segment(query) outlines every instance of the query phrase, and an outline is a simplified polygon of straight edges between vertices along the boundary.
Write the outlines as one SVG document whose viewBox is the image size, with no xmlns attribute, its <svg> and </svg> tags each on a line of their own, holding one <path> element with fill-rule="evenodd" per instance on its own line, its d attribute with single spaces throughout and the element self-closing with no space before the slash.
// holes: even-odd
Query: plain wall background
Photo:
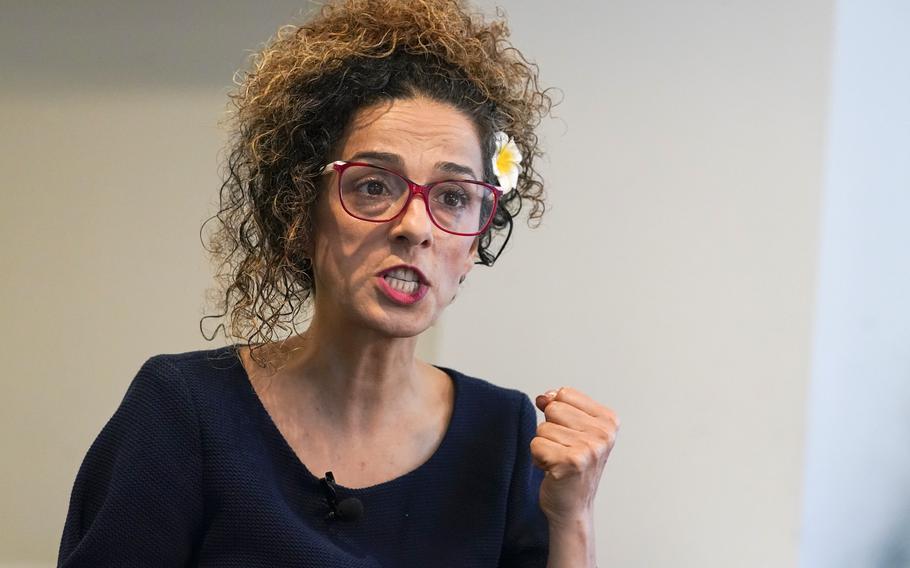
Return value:
<svg viewBox="0 0 910 568">
<path fill-rule="evenodd" d="M 515 44 L 540 65 L 544 85 L 560 87 L 565 100 L 540 130 L 549 156 L 542 166 L 552 205 L 540 229 L 520 229 L 495 268 L 472 271 L 459 298 L 422 347 L 436 361 L 533 395 L 563 383 L 576 386 L 619 412 L 624 425 L 601 484 L 597 505 L 599 564 L 624 567 L 791 566 L 797 565 L 807 397 L 810 369 L 834 11 L 832 0 L 534 2 L 505 1 Z M 75 472 L 90 444 L 116 407 L 140 364 L 152 354 L 211 347 L 197 329 L 210 276 L 197 231 L 216 201 L 223 134 L 218 129 L 233 71 L 244 63 L 244 50 L 254 48 L 305 6 L 303 2 L 126 3 L 92 0 L 77 5 L 8 4 L 0 21 L 0 158 L 2 166 L 2 352 L 7 368 L 0 417 L 5 463 L 0 472 L 3 517 L 0 521 L 0 563 L 53 565 Z"/>
<path fill-rule="evenodd" d="M 604 476 L 597 507 L 600 565 L 622 567 L 780 567 L 797 565 L 805 405 L 808 377 L 833 9 L 831 2 L 601 2 L 537 3 L 533 11 L 508 3 L 516 44 L 529 46 L 549 82 L 565 89 L 565 102 L 557 111 L 563 122 L 548 122 L 544 131 L 551 158 L 547 170 L 553 207 L 540 230 L 522 233 L 499 267 L 470 274 L 460 309 L 449 310 L 439 333 L 441 359 L 535 392 L 559 384 L 576 384 L 617 410 L 624 423 Z"/>
</svg>

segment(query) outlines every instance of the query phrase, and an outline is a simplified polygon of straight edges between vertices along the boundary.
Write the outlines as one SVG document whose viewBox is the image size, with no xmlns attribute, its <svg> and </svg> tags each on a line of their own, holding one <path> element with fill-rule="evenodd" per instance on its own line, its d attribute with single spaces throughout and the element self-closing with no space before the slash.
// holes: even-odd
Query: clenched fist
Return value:
<svg viewBox="0 0 910 568">
<path fill-rule="evenodd" d="M 536 406 L 544 412 L 546 420 L 538 425 L 537 434 L 530 443 L 530 450 L 533 462 L 546 473 L 540 488 L 540 506 L 550 523 L 569 523 L 593 514 L 593 502 L 600 479 L 620 426 L 620 420 L 612 410 L 598 403 L 583 393 L 570 387 L 564 387 L 536 397 Z"/>
</svg>

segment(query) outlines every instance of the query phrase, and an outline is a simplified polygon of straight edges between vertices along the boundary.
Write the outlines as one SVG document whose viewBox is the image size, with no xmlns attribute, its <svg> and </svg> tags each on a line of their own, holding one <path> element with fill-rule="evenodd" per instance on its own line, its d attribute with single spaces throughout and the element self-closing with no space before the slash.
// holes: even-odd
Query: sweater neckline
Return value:
<svg viewBox="0 0 910 568">
<path fill-rule="evenodd" d="M 444 459 L 452 443 L 454 432 L 461 420 L 461 415 L 463 411 L 462 392 L 463 383 L 459 372 L 441 366 L 433 366 L 442 371 L 453 381 L 453 408 L 448 425 L 440 443 L 428 459 L 413 469 L 397 477 L 366 487 L 352 488 L 336 482 L 335 486 L 344 492 L 361 495 L 386 490 L 415 478 L 424 471 L 432 469 L 435 463 Z M 271 437 L 277 440 L 283 454 L 311 483 L 318 484 L 322 478 L 315 475 L 297 455 L 277 426 L 256 392 L 239 356 L 240 344 L 234 344 L 228 347 L 236 361 L 241 381 L 244 385 L 243 389 L 251 404 L 268 430 Z"/>
</svg>

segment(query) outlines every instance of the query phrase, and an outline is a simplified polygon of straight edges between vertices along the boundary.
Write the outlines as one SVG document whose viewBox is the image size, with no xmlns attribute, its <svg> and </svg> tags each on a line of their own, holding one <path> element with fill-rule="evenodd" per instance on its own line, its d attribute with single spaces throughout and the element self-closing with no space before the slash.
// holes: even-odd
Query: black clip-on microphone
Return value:
<svg viewBox="0 0 910 568">
<path fill-rule="evenodd" d="M 360 500 L 354 497 L 348 497 L 338 503 L 334 476 L 332 472 L 328 470 L 320 482 L 326 494 L 326 499 L 330 510 L 326 516 L 326 520 L 356 521 L 363 515 L 363 506 Z"/>
</svg>

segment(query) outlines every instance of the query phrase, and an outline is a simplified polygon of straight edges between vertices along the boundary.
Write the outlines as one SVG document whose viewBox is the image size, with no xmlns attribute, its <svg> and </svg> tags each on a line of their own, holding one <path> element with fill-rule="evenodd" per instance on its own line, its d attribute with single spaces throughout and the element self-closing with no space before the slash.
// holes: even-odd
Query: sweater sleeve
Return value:
<svg viewBox="0 0 910 568">
<path fill-rule="evenodd" d="M 184 566 L 191 557 L 195 538 L 201 528 L 203 516 L 201 445 L 198 422 L 186 384 L 176 368 L 162 355 L 146 361 L 131 383 L 120 405 L 89 449 L 75 479 L 61 541 L 58 560 L 58 567 L 151 566 Z"/>
<path fill-rule="evenodd" d="M 523 567 L 545 567 L 548 559 L 548 523 L 539 505 L 539 491 L 544 472 L 532 464 L 530 453 L 530 442 L 536 434 L 536 416 L 534 408 L 528 396 L 522 393 L 516 456 L 508 499 L 507 521 L 502 553 L 499 564 L 500 568 Z"/>
</svg>

